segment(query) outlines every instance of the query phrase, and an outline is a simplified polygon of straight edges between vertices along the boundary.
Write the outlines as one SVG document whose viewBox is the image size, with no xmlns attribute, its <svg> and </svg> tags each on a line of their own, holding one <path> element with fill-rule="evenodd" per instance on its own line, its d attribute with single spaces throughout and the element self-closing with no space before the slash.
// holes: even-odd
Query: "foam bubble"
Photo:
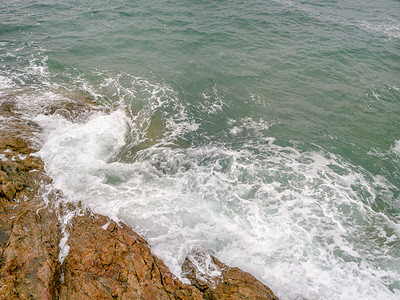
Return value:
<svg viewBox="0 0 400 300">
<path fill-rule="evenodd" d="M 47 64 L 48 56 L 42 56 L 40 59 L 34 58 L 29 61 L 29 65 L 26 69 L 28 74 L 35 75 L 42 77 L 49 77 L 49 72 Z"/>
<path fill-rule="evenodd" d="M 232 135 L 236 135 L 244 130 L 240 128 L 235 126 L 236 127 L 233 127 L 230 131 L 230 132 Z"/>
</svg>

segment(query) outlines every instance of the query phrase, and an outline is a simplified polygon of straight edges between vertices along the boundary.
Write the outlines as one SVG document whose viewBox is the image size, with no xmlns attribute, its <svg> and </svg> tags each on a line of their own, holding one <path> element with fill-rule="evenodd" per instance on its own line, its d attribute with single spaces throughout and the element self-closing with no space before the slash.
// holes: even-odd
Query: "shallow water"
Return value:
<svg viewBox="0 0 400 300">
<path fill-rule="evenodd" d="M 5 1 L 0 8 L 0 97 L 14 97 L 27 111 L 27 116 L 44 127 L 40 154 L 54 180 L 54 186 L 62 190 L 66 201 L 81 202 L 95 211 L 125 222 L 148 240 L 154 253 L 163 259 L 176 276 L 180 276 L 182 262 L 190 251 L 206 250 L 224 262 L 250 272 L 267 285 L 282 299 L 397 299 L 400 291 L 400 26 L 398 1 L 201 1 L 121 1 L 117 3 L 82 1 Z M 89 120 L 70 121 L 58 116 L 44 116 L 42 108 L 50 101 L 57 101 L 73 94 L 88 95 L 111 110 L 110 114 L 95 113 Z"/>
</svg>

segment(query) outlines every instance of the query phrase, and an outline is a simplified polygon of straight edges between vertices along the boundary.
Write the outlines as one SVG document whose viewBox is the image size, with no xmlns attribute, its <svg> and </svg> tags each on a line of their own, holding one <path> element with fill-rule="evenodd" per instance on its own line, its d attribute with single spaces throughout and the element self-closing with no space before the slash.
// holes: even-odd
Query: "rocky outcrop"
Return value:
<svg viewBox="0 0 400 300">
<path fill-rule="evenodd" d="M 1 216 L 1 231 L 3 235 L 1 254 L 0 285 L 0 299 L 54 299 L 57 292 L 60 267 L 58 261 L 58 244 L 60 237 L 60 232 L 58 229 L 58 221 L 54 213 L 47 207 L 37 201 L 31 202 L 24 202 L 13 207 L 4 207 Z M 8 239 L 4 244 L 5 238 Z M 7 221 L 12 223 L 6 224 Z"/>
<path fill-rule="evenodd" d="M 34 155 L 38 147 L 31 143 L 32 137 L 40 133 L 40 127 L 23 117 L 11 100 L 0 99 L 0 211 L 0 299 L 245 299 L 277 299 L 269 288 L 250 275 L 237 268 L 231 268 L 212 257 L 213 264 L 219 271 L 220 276 L 210 278 L 199 274 L 191 260 L 187 259 L 182 268 L 191 285 L 183 283 L 172 274 L 162 261 L 152 254 L 147 242 L 124 224 L 118 224 L 103 216 L 95 215 L 76 206 L 56 207 L 54 199 L 58 197 L 57 192 L 53 195 L 42 191 L 43 187 L 52 182 L 46 175 L 42 161 Z M 68 118 L 74 118 L 79 115 L 78 111 L 90 111 L 90 105 L 86 99 L 75 105 L 68 102 L 45 106 L 43 112 L 60 114 Z M 61 264 L 59 260 L 61 233 L 67 229 L 69 252 Z M 75 213 L 67 228 L 60 226 L 58 216 L 64 213 Z"/>
<path fill-rule="evenodd" d="M 70 247 L 69 252 L 63 263 L 64 282 L 61 286 L 60 299 L 106 299 L 202 299 L 201 291 L 192 286 L 183 284 L 171 273 L 161 260 L 153 256 L 145 240 L 123 224 L 119 225 L 105 217 L 86 214 L 74 218 L 70 230 L 70 237 L 68 243 Z"/>
<path fill-rule="evenodd" d="M 214 300 L 215 299 L 246 299 L 269 300 L 276 300 L 278 299 L 269 288 L 256 279 L 254 276 L 235 267 L 230 267 L 224 264 L 213 256 L 211 256 L 212 264 L 217 268 L 220 273 L 220 276 L 212 277 L 206 274 L 200 274 L 194 263 L 187 257 L 182 267 L 183 273 L 191 282 L 191 284 L 201 291 L 204 299 Z"/>
<path fill-rule="evenodd" d="M 44 173 L 44 166 L 40 159 L 32 155 L 36 150 L 29 143 L 29 138 L 39 129 L 32 124 L 25 120 L 15 112 L 14 103 L 10 102 L 2 102 L 0 108 L 0 124 L 1 128 L 0 139 L 0 299 L 53 299 L 57 293 L 59 272 L 58 254 L 59 250 L 58 245 L 60 238 L 59 223 L 54 211 L 44 204 L 43 199 L 37 196 L 41 183 L 51 181 Z"/>
</svg>

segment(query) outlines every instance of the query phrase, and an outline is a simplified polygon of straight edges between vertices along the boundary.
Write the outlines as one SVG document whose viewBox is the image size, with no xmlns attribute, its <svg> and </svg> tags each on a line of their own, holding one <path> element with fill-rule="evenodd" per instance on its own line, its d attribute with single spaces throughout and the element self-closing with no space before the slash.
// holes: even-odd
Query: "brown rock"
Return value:
<svg viewBox="0 0 400 300">
<path fill-rule="evenodd" d="M 23 154 L 28 154 L 33 152 L 33 151 L 26 140 L 21 137 L 17 136 L 4 136 L 0 138 L 0 149 L 4 150 L 9 149 L 16 152 Z"/>
<path fill-rule="evenodd" d="M 254 276 L 235 267 L 230 267 L 224 264 L 216 258 L 211 256 L 212 261 L 217 269 L 222 273 L 218 278 L 212 278 L 206 274 L 198 274 L 200 273 L 192 262 L 187 257 L 182 267 L 183 273 L 191 282 L 195 286 L 203 293 L 204 299 L 208 299 L 212 300 L 217 299 L 253 299 L 276 300 L 278 299 L 270 289 L 255 278 Z"/>
<path fill-rule="evenodd" d="M 0 191 L 0 299 L 56 299 L 59 275 L 59 266 L 58 259 L 60 234 L 59 223 L 55 213 L 48 207 L 43 207 L 43 200 L 35 196 L 38 192 L 40 181 L 48 177 L 43 174 L 44 167 L 42 162 L 39 158 L 29 155 L 36 150 L 31 147 L 29 140 L 37 129 L 34 124 L 26 121 L 18 114 L 13 103 L 8 101 L 1 103 L 0 116 L 5 117 L 0 120 L 0 125 L 7 130 L 0 131 L 0 152 L 3 157 L 0 161 L 0 180 L 1 186 Z"/>
<path fill-rule="evenodd" d="M 70 232 L 70 237 L 68 241 L 70 248 L 69 252 L 62 266 L 64 273 L 64 283 L 61 288 L 60 299 L 168 299 L 203 299 L 200 291 L 193 287 L 180 282 L 157 257 L 153 256 L 145 240 L 123 224 L 119 225 L 111 221 L 106 230 L 100 227 L 108 222 L 106 217 L 97 216 L 91 217 L 87 214 L 75 218 Z"/>
<path fill-rule="evenodd" d="M 12 222 L 11 230 L 1 228 L 3 238 L 2 242 L 7 239 L 6 245 L 2 247 L 1 253 L 0 276 L 0 299 L 55 299 L 59 275 L 58 255 L 59 251 L 58 244 L 60 237 L 60 233 L 58 221 L 54 212 L 47 207 L 45 207 L 37 200 L 32 202 L 27 202 L 23 203 L 16 209 L 7 208 L 2 214 L 3 224 L 5 218 Z"/>
<path fill-rule="evenodd" d="M 9 179 L 7 174 L 4 172 L 0 170 L 0 184 L 6 183 Z"/>
<path fill-rule="evenodd" d="M 10 200 L 12 200 L 16 192 L 16 190 L 15 188 L 11 182 L 7 182 L 1 186 L 1 192 Z"/>
<path fill-rule="evenodd" d="M 42 161 L 38 158 L 27 154 L 24 160 L 13 160 L 0 161 L 0 198 L 4 197 L 6 199 L 10 201 L 16 198 L 20 198 L 19 194 L 23 194 L 24 189 L 27 188 L 32 191 L 38 188 L 39 181 L 49 182 L 49 178 L 44 173 L 44 167 Z M 34 170 L 37 172 L 30 172 Z"/>
</svg>

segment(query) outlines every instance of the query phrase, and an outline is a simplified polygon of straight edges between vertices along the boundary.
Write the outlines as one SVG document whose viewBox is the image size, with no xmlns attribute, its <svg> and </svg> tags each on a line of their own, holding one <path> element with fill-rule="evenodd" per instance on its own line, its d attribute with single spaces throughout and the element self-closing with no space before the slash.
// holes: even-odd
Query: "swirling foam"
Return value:
<svg viewBox="0 0 400 300">
<path fill-rule="evenodd" d="M 36 121 L 44 128 L 45 142 L 39 154 L 45 162 L 48 172 L 54 179 L 54 186 L 62 191 L 66 197 L 62 201 L 83 201 L 83 205 L 98 213 L 107 215 L 117 221 L 122 220 L 144 236 L 149 242 L 154 253 L 161 257 L 177 276 L 181 276 L 181 264 L 187 255 L 198 249 L 211 252 L 226 263 L 243 268 L 270 286 L 283 299 L 309 298 L 314 299 L 395 299 L 399 297 L 400 281 L 399 219 L 371 208 L 374 203 L 391 199 L 396 188 L 383 178 L 356 167 L 323 150 L 301 151 L 297 146 L 279 146 L 268 135 L 268 123 L 263 120 L 244 119 L 228 121 L 223 133 L 228 137 L 235 136 L 230 143 L 212 140 L 207 144 L 196 145 L 188 143 L 182 148 L 178 140 L 197 131 L 199 127 L 173 89 L 166 85 L 152 83 L 148 80 L 124 74 L 109 76 L 99 70 L 90 75 L 97 84 L 90 84 L 83 75 L 74 76 L 74 87 L 87 92 L 104 104 L 121 108 L 108 115 L 96 114 L 86 123 L 74 123 L 59 116 L 40 115 L 40 110 L 32 109 Z M 45 55 L 30 59 L 29 66 L 11 82 L 31 80 L 41 92 L 21 95 L 17 105 L 36 108 L 60 97 L 54 91 L 59 85 L 52 82 Z M 216 88 L 203 99 L 216 98 L 207 112 L 216 115 L 225 104 Z M 391 151 L 398 155 L 400 145 L 397 140 Z M 215 273 L 213 266 L 205 265 L 198 268 Z M 64 238 L 63 243 L 67 251 L 67 242 Z"/>
<path fill-rule="evenodd" d="M 131 133 L 127 128 L 137 126 L 119 110 L 109 115 L 96 115 L 86 124 L 74 124 L 59 117 L 41 116 L 34 119 L 47 129 L 48 138 L 40 153 L 55 184 L 67 196 L 66 201 L 81 201 L 93 211 L 127 223 L 148 240 L 154 253 L 163 259 L 178 277 L 181 273 L 180 266 L 187 255 L 197 249 L 209 251 L 225 262 L 250 272 L 267 284 L 283 299 L 309 298 L 328 299 L 394 299 L 398 297 L 400 285 L 399 236 L 394 227 L 399 221 L 389 216 L 371 209 L 371 204 L 388 194 L 393 187 L 383 178 L 376 178 L 364 170 L 355 168 L 333 155 L 323 151 L 303 152 L 293 147 L 276 146 L 273 139 L 266 138 L 246 141 L 238 148 L 237 143 L 243 133 L 237 132 L 235 145 L 214 142 L 207 145 L 184 148 L 163 146 L 163 141 L 137 152 L 134 159 L 129 163 L 116 159 L 115 155 L 127 147 L 125 137 Z M 268 128 L 261 122 L 243 120 L 242 125 L 246 133 Z M 178 126 L 176 136 L 182 134 Z"/>
</svg>

